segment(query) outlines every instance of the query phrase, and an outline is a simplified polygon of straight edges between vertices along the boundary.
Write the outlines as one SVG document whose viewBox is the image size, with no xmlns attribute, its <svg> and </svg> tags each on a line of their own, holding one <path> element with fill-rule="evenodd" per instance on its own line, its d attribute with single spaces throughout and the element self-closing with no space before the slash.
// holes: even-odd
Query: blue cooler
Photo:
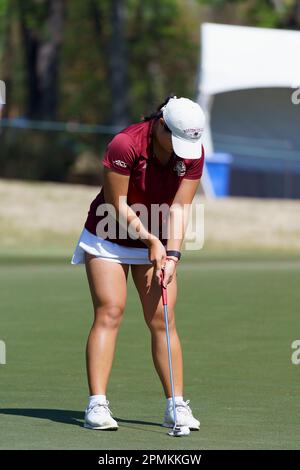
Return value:
<svg viewBox="0 0 300 470">
<path fill-rule="evenodd" d="M 229 195 L 230 173 L 232 160 L 234 160 L 230 154 L 222 153 L 215 153 L 207 157 L 205 161 L 208 173 L 211 180 L 214 191 L 217 197 L 225 197 Z"/>
</svg>

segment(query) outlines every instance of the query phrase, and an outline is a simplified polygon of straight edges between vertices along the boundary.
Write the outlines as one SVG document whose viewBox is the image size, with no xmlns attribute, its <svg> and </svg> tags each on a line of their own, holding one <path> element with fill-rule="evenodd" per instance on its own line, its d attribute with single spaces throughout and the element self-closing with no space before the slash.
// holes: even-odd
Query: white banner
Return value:
<svg viewBox="0 0 300 470">
<path fill-rule="evenodd" d="M 226 25 L 206 23 L 201 28 L 202 36 L 201 45 L 202 49 L 200 87 L 200 95 L 213 95 L 221 92 L 251 88 L 278 87 L 296 88 L 300 86 L 300 32 L 296 31 Z"/>
</svg>

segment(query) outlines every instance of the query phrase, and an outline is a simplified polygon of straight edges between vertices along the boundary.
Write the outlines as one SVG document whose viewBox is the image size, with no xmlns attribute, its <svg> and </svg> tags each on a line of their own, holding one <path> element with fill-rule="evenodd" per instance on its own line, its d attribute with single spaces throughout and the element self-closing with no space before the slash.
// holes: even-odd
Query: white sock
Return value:
<svg viewBox="0 0 300 470">
<path fill-rule="evenodd" d="M 89 395 L 88 408 L 96 402 L 98 402 L 102 403 L 106 401 L 106 395 L 91 395 L 90 397 Z"/>
<path fill-rule="evenodd" d="M 180 402 L 184 401 L 183 400 L 183 396 L 175 396 L 175 403 Z M 167 399 L 167 406 L 172 406 L 173 400 L 172 402 L 172 397 L 168 398 Z"/>
</svg>

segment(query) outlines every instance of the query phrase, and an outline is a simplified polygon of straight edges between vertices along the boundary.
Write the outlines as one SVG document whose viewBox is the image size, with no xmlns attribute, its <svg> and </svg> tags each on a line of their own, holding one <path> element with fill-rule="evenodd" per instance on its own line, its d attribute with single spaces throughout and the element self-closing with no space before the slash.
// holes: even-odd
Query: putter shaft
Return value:
<svg viewBox="0 0 300 470">
<path fill-rule="evenodd" d="M 175 431 L 177 428 L 177 417 L 176 410 L 175 395 L 173 375 L 172 358 L 169 329 L 168 316 L 167 290 L 168 289 L 163 286 L 163 276 L 162 274 L 161 282 L 162 296 L 164 311 L 164 317 L 166 333 L 168 356 L 169 369 L 170 379 L 172 398 L 173 409 L 174 419 L 174 425 L 173 430 Z"/>
</svg>

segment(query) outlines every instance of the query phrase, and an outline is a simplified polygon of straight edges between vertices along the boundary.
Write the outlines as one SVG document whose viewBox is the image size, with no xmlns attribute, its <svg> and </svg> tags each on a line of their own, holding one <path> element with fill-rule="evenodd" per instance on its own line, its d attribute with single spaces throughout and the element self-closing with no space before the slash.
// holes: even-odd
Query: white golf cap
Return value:
<svg viewBox="0 0 300 470">
<path fill-rule="evenodd" d="M 202 136 L 204 128 L 205 118 L 204 114 L 199 104 L 187 98 L 179 98 L 175 97 L 170 99 L 166 105 L 162 108 L 163 118 L 167 126 L 170 130 L 172 134 L 172 141 L 174 152 L 180 157 L 186 159 L 197 159 L 201 158 L 202 152 Z"/>
</svg>

